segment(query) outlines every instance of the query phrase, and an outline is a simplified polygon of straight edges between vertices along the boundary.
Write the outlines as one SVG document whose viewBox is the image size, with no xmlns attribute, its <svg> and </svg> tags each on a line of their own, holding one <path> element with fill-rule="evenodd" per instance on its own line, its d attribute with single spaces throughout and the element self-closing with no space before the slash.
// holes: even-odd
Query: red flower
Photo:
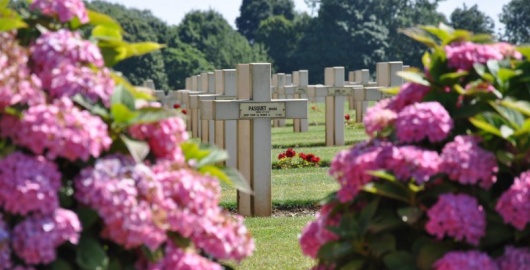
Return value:
<svg viewBox="0 0 530 270">
<path fill-rule="evenodd" d="M 316 112 L 317 108 L 316 106 L 312 106 L 311 108 L 314 112 L 315 110 Z"/>
<path fill-rule="evenodd" d="M 305 160 L 308 162 L 312 162 L 312 159 L 316 156 L 313 154 L 307 154 L 304 159 Z"/>
<path fill-rule="evenodd" d="M 286 157 L 286 153 L 281 153 L 278 155 L 278 159 L 282 159 Z"/>
<path fill-rule="evenodd" d="M 298 154 L 298 156 L 304 160 L 306 159 L 306 154 L 305 154 L 301 152 L 301 153 Z"/>
<path fill-rule="evenodd" d="M 290 149 L 289 147 L 285 153 L 287 157 L 291 158 L 296 156 L 296 152 L 291 148 Z"/>
<path fill-rule="evenodd" d="M 316 163 L 316 164 L 320 162 L 320 157 L 314 157 L 311 161 L 311 162 Z"/>
<path fill-rule="evenodd" d="M 181 112 L 182 114 L 186 115 L 187 113 L 186 109 L 182 109 Z"/>
<path fill-rule="evenodd" d="M 344 116 L 347 122 L 348 121 L 350 120 L 350 115 L 349 114 L 345 114 L 345 116 Z"/>
<path fill-rule="evenodd" d="M 176 103 L 173 105 L 174 110 L 175 109 L 179 109 L 181 107 L 180 104 Z"/>
</svg>

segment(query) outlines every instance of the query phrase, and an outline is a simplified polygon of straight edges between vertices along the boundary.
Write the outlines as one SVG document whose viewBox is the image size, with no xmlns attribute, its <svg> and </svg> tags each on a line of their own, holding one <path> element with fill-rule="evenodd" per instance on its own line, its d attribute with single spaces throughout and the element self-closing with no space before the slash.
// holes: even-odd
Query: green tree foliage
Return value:
<svg viewBox="0 0 530 270">
<path fill-rule="evenodd" d="M 294 10 L 294 2 L 291 0 L 243 0 L 240 9 L 240 16 L 236 20 L 236 25 L 239 32 L 247 38 L 250 43 L 253 43 L 258 30 L 262 21 L 274 16 L 283 16 L 288 20 L 293 20 L 295 15 Z"/>
<path fill-rule="evenodd" d="M 315 82 L 323 82 L 323 68 L 333 66 L 345 66 L 349 70 L 371 67 L 377 62 L 385 59 L 385 51 L 388 47 L 388 31 L 377 18 L 371 10 L 371 0 L 322 0 L 317 18 L 308 25 L 307 35 L 302 38 L 296 57 L 298 63 L 305 63 L 310 74 L 310 81 Z"/>
<path fill-rule="evenodd" d="M 233 68 L 240 63 L 246 63 L 260 61 L 267 59 L 266 55 L 257 48 L 252 47 L 245 38 L 236 31 L 232 29 L 226 20 L 216 11 L 211 10 L 207 11 L 192 11 L 185 16 L 178 28 L 178 37 L 181 41 L 190 45 L 202 52 L 210 63 L 217 69 L 228 68 Z"/>
<path fill-rule="evenodd" d="M 479 34 L 494 34 L 494 22 L 492 18 L 488 16 L 483 12 L 479 10 L 476 4 L 470 7 L 469 7 L 464 3 L 462 8 L 458 8 L 453 11 L 450 15 L 450 24 L 453 28 L 458 29 L 465 29 L 474 33 Z"/>
<path fill-rule="evenodd" d="M 295 22 L 287 20 L 284 16 L 273 16 L 261 22 L 260 27 L 257 32 L 255 41 L 264 45 L 267 50 L 269 56 L 273 59 L 274 69 L 279 72 L 289 72 L 293 69 L 291 58 L 292 55 L 297 48 L 298 39 L 302 36 L 296 30 Z"/>
<path fill-rule="evenodd" d="M 530 0 L 511 0 L 508 4 L 504 6 L 502 12 L 500 16 L 500 22 L 505 25 L 505 31 L 503 37 L 507 41 L 518 44 L 530 42 Z"/>
<path fill-rule="evenodd" d="M 110 15 L 120 23 L 126 33 L 123 38 L 129 42 L 151 41 L 155 42 L 166 43 L 169 41 L 169 37 L 170 29 L 166 24 L 147 10 L 130 9 L 120 4 L 114 4 L 102 1 L 92 1 L 87 3 L 87 7 L 96 11 Z M 139 57 L 128 59 L 115 66 L 114 69 L 121 72 L 135 85 L 140 85 L 147 79 L 152 79 L 158 89 L 169 89 L 168 80 L 161 51 Z"/>
<path fill-rule="evenodd" d="M 173 89 L 183 89 L 185 85 L 185 78 L 191 75 L 200 73 L 206 70 L 213 70 L 214 68 L 212 64 L 207 61 L 203 53 L 190 45 L 189 45 L 177 40 L 176 45 L 165 49 L 161 52 L 164 58 L 166 72 L 168 75 L 168 82 L 172 90 Z"/>
</svg>

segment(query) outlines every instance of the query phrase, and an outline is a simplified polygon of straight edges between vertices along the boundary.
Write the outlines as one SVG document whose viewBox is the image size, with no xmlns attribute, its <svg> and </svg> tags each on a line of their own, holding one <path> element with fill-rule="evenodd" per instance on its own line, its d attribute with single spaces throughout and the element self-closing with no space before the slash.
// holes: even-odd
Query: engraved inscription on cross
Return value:
<svg viewBox="0 0 530 270">
<path fill-rule="evenodd" d="M 203 101 L 202 108 L 203 119 L 222 120 L 237 120 L 237 168 L 247 180 L 254 193 L 253 195 L 238 192 L 238 213 L 247 216 L 268 216 L 272 215 L 271 184 L 271 119 L 278 118 L 295 118 L 304 119 L 308 117 L 307 99 L 294 100 L 284 99 L 271 100 L 271 65 L 267 63 L 257 63 L 253 64 L 241 64 L 237 66 L 236 74 L 237 80 L 237 89 L 236 100 L 225 100 Z"/>
</svg>

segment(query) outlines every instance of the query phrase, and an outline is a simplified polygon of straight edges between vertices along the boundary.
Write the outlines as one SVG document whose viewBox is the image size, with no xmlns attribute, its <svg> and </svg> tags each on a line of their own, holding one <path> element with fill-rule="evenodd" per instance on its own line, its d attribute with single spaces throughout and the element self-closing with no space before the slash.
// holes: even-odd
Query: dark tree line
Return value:
<svg viewBox="0 0 530 270">
<path fill-rule="evenodd" d="M 305 0 L 314 10 L 313 15 L 296 12 L 293 0 L 242 0 L 239 15 L 235 22 L 238 30 L 232 29 L 229 23 L 217 11 L 193 11 L 187 14 L 179 25 L 169 25 L 146 10 L 140 10 L 98 0 L 87 2 L 89 8 L 111 15 L 122 25 L 126 33 L 125 40 L 134 42 L 153 41 L 166 44 L 166 48 L 158 52 L 124 61 L 115 67 L 135 84 L 141 84 L 146 78 L 152 78 L 159 89 L 182 89 L 187 76 L 216 69 L 233 68 L 239 63 L 272 61 L 274 71 L 287 73 L 301 69 L 309 69 L 311 83 L 322 82 L 324 67 L 342 65 L 349 70 L 368 68 L 373 71 L 376 62 L 398 60 L 413 66 L 418 66 L 425 48 L 400 33 L 399 29 L 419 25 L 445 23 L 456 28 L 466 29 L 476 33 L 495 34 L 499 39 L 517 43 L 526 43 L 530 38 L 530 0 L 513 0 L 504 7 L 499 19 L 505 26 L 505 32 L 496 33 L 492 18 L 488 17 L 477 5 L 470 6 L 464 5 L 454 10 L 447 18 L 436 10 L 441 0 Z M 11 1 L 12 7 L 25 8 L 25 1 Z"/>
</svg>

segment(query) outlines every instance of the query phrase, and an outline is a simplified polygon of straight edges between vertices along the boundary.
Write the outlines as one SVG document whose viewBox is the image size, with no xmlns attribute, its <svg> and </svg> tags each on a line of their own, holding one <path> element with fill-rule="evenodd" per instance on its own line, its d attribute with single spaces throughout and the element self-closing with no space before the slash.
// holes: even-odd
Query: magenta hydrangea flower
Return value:
<svg viewBox="0 0 530 270">
<path fill-rule="evenodd" d="M 341 202 L 346 202 L 351 200 L 356 196 L 363 186 L 373 180 L 373 176 L 367 173 L 370 171 L 380 169 L 376 163 L 376 159 L 386 143 L 375 141 L 371 142 L 365 142 L 357 144 L 349 150 L 345 150 L 340 152 L 336 155 L 331 163 L 329 174 L 339 182 L 340 188 L 337 194 L 338 197 Z"/>
<path fill-rule="evenodd" d="M 526 248 L 516 248 L 512 246 L 507 246 L 503 255 L 496 259 L 497 264 L 500 270 L 523 270 L 527 269 L 530 264 L 530 249 Z"/>
<path fill-rule="evenodd" d="M 89 23 L 88 13 L 82 0 L 34 0 L 30 7 L 31 10 L 39 10 L 42 14 L 50 16 L 57 16 L 61 22 L 67 22 L 71 20 L 76 16 L 82 24 Z"/>
<path fill-rule="evenodd" d="M 391 99 L 383 99 L 374 106 L 368 108 L 364 117 L 363 121 L 365 128 L 366 133 L 371 137 L 375 137 L 376 133 L 380 132 L 389 126 L 393 124 L 397 116 L 396 112 L 387 108 L 391 101 Z"/>
<path fill-rule="evenodd" d="M 96 45 L 86 40 L 84 40 L 78 32 L 72 32 L 66 29 L 61 29 L 55 32 L 46 32 L 41 35 L 30 48 L 31 56 L 40 71 L 50 70 L 57 67 L 61 64 L 67 63 L 72 65 L 79 64 L 91 64 L 100 68 L 104 66 L 103 58 L 99 49 Z M 53 1 L 57 3 L 62 1 Z"/>
<path fill-rule="evenodd" d="M 77 244 L 82 229 L 79 219 L 75 213 L 66 209 L 56 209 L 53 213 L 48 215 L 36 214 L 28 217 L 24 220 L 16 225 L 13 230 L 13 240 L 12 245 L 16 254 L 28 264 L 46 264 L 52 262 L 56 257 L 56 248 L 67 241 L 73 244 Z"/>
<path fill-rule="evenodd" d="M 495 263 L 487 254 L 477 251 L 469 251 L 465 252 L 459 251 L 447 252 L 442 258 L 441 258 L 436 261 L 433 265 L 433 270 L 464 270 L 462 269 L 471 270 L 500 270 Z"/>
<path fill-rule="evenodd" d="M 414 146 L 399 146 L 393 147 L 385 147 L 378 156 L 377 161 L 380 167 L 392 171 L 397 178 L 403 181 L 409 180 L 412 177 L 419 184 L 427 182 L 430 178 L 432 176 L 438 173 L 440 158 L 437 152 L 427 150 Z"/>
<path fill-rule="evenodd" d="M 33 211 L 43 213 L 51 213 L 59 206 L 58 192 L 61 185 L 61 175 L 56 165 L 41 156 L 29 156 L 20 152 L 13 152 L 0 161 L 0 203 L 6 211 L 15 214 L 25 215 Z"/>
<path fill-rule="evenodd" d="M 137 267 L 138 269 L 155 270 L 180 269 L 178 270 L 219 270 L 223 269 L 219 264 L 211 261 L 206 258 L 201 256 L 194 251 L 189 249 L 187 250 L 183 250 L 169 242 L 166 246 L 165 251 L 165 256 L 159 261 L 155 263 L 145 261 L 144 259 Z"/>
<path fill-rule="evenodd" d="M 88 67 L 71 64 L 67 62 L 64 62 L 53 68 L 44 70 L 39 73 L 43 86 L 49 93 L 52 98 L 59 98 L 64 96 L 71 97 L 77 94 L 81 94 L 92 102 L 102 101 L 107 107 L 110 106 L 110 99 L 115 86 L 114 80 L 112 78 L 108 69 L 104 68 L 97 70 Z"/>
<path fill-rule="evenodd" d="M 435 236 L 440 240 L 445 236 L 453 237 L 459 241 L 465 241 L 474 245 L 478 245 L 481 237 L 485 236 L 486 222 L 486 217 L 482 206 L 478 204 L 476 198 L 465 194 L 444 194 L 439 196 L 437 203 L 432 206 L 427 212 L 429 219 L 425 227 L 428 233 Z"/>
<path fill-rule="evenodd" d="M 417 83 L 407 82 L 401 86 L 399 93 L 395 97 L 390 100 L 392 101 L 388 104 L 387 108 L 396 112 L 400 112 L 404 108 L 412 104 L 422 102 L 427 93 L 431 90 L 429 87 Z"/>
<path fill-rule="evenodd" d="M 523 231 L 530 220 L 530 171 L 526 171 L 514 180 L 512 186 L 501 195 L 496 205 L 496 210 L 503 218 L 505 223 L 511 224 L 516 228 Z"/>
<path fill-rule="evenodd" d="M 473 136 L 465 136 L 459 135 L 451 142 L 446 144 L 442 151 L 441 160 L 440 171 L 446 173 L 451 180 L 457 181 L 462 184 L 469 184 L 473 185 L 478 184 L 483 188 L 488 189 L 496 182 L 496 174 L 498 171 L 498 167 L 495 156 L 494 154 L 483 149 L 478 145 L 478 139 Z"/>
<path fill-rule="evenodd" d="M 331 204 L 327 204 L 322 206 L 320 210 L 316 215 L 316 219 L 307 223 L 305 227 L 303 228 L 302 233 L 299 239 L 300 246 L 303 254 L 312 258 L 316 258 L 319 250 L 323 244 L 330 241 L 337 240 L 338 236 L 334 233 L 328 230 L 328 227 L 333 226 L 337 226 L 340 220 L 340 215 L 337 214 L 331 215 L 331 210 L 335 207 Z"/>
<path fill-rule="evenodd" d="M 399 141 L 407 143 L 418 142 L 427 139 L 431 142 L 439 142 L 445 139 L 450 132 L 453 126 L 453 121 L 450 115 L 440 103 L 436 102 L 425 102 L 423 103 L 415 103 L 404 108 L 398 115 L 396 121 L 396 134 Z"/>
<path fill-rule="evenodd" d="M 184 162 L 184 157 L 180 147 L 181 143 L 188 139 L 188 134 L 186 131 L 185 121 L 179 117 L 171 117 L 173 118 L 168 118 L 155 123 L 133 125 L 129 129 L 132 136 L 137 139 L 143 140 L 147 140 L 152 151 L 157 158 L 166 159 L 179 162 Z"/>
<path fill-rule="evenodd" d="M 62 98 L 56 100 L 51 105 L 44 104 L 30 107 L 25 113 L 22 119 L 10 116 L 5 116 L 0 119 L 0 136 L 11 138 L 15 144 L 28 148 L 36 154 L 45 154 L 48 158 L 53 159 L 57 157 L 63 157 L 72 161 L 79 159 L 86 161 L 90 156 L 97 157 L 111 146 L 112 140 L 109 136 L 107 130 L 107 126 L 99 117 L 92 115 L 87 111 L 78 109 L 69 98 Z"/>
<path fill-rule="evenodd" d="M 449 68 L 454 68 L 460 70 L 464 70 L 468 71 L 472 69 L 475 63 L 485 64 L 490 60 L 500 60 L 504 57 L 502 53 L 494 46 L 489 45 L 485 44 L 478 44 L 470 42 L 463 42 L 461 43 L 457 43 L 446 46 L 445 49 Z"/>
<path fill-rule="evenodd" d="M 155 205 L 163 200 L 162 187 L 155 174 L 146 166 L 142 164 L 136 164 L 129 158 L 117 155 L 104 158 L 98 160 L 93 168 L 84 168 L 75 182 L 76 192 L 75 196 L 80 202 L 93 208 L 103 220 L 105 225 L 102 235 L 128 249 L 145 245 L 154 250 L 167 240 L 163 219 L 159 218 Z"/>
<path fill-rule="evenodd" d="M 32 74 L 28 66 L 29 52 L 23 47 L 18 44 L 15 32 L 0 32 L 0 109 L 19 103 L 34 105 L 45 102 L 44 94 L 41 90 L 41 82 L 38 77 Z"/>
</svg>

